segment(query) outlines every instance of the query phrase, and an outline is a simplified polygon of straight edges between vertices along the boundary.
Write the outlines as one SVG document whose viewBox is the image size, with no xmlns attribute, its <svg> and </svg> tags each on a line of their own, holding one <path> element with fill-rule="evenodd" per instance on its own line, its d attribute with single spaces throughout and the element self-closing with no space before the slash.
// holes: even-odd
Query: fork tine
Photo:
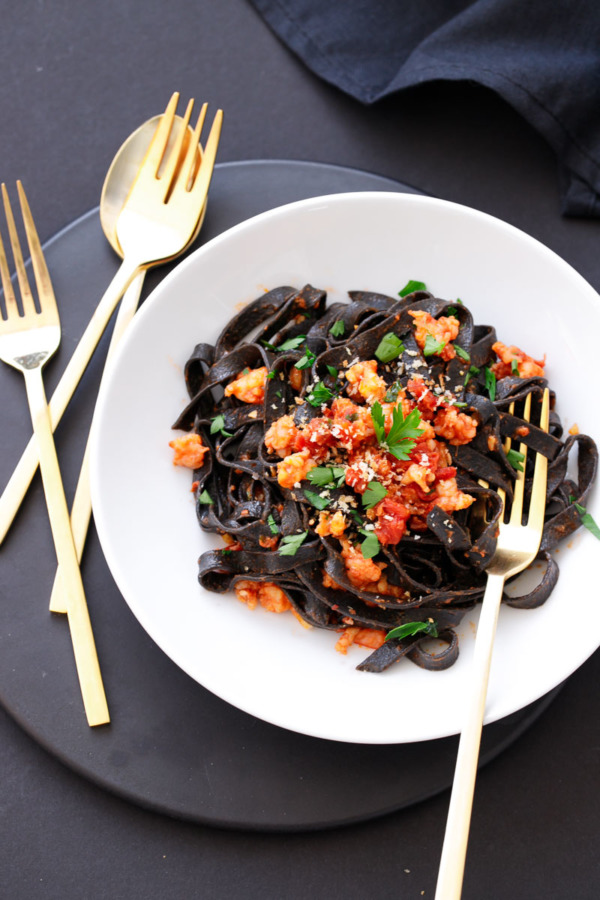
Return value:
<svg viewBox="0 0 600 900">
<path fill-rule="evenodd" d="M 200 141 L 201 132 L 204 124 L 208 104 L 205 102 L 202 106 L 189 144 L 187 150 L 185 158 L 182 165 L 182 170 L 185 176 L 185 187 L 187 187 L 193 175 L 196 158 L 196 149 Z"/>
<path fill-rule="evenodd" d="M 166 200 L 170 192 L 174 178 L 178 170 L 180 157 L 182 153 L 182 149 L 186 140 L 188 127 L 194 103 L 194 99 L 190 99 L 181 124 L 181 129 L 174 146 L 169 155 L 164 172 L 161 177 L 164 181 L 165 186 L 164 199 Z M 194 146 L 198 143 L 196 140 Z"/>
<path fill-rule="evenodd" d="M 156 177 L 166 149 L 173 124 L 180 95 L 178 92 L 174 92 L 161 118 L 151 142 L 146 153 L 144 161 L 140 170 L 140 173 L 149 166 L 155 178 Z"/>
<path fill-rule="evenodd" d="M 2 187 L 2 194 L 13 258 L 15 265 L 19 285 L 21 294 L 21 299 L 24 315 L 36 315 L 35 305 L 26 272 L 19 239 L 17 232 L 10 202 L 5 184 L 3 182 Z"/>
<path fill-rule="evenodd" d="M 1 235 L 0 236 L 0 278 L 4 294 L 6 317 L 9 318 L 19 315 L 19 312 L 16 299 L 12 285 L 7 259 Z"/>
<path fill-rule="evenodd" d="M 542 532 L 545 513 L 548 459 L 540 453 L 536 455 L 527 526 Z M 549 389 L 545 388 L 543 395 L 539 427 L 547 433 L 549 428 Z"/>
<path fill-rule="evenodd" d="M 51 316 L 57 320 L 58 314 L 55 296 L 38 235 L 24 189 L 20 180 L 17 180 L 17 188 L 26 236 L 28 243 L 38 291 L 38 297 L 41 311 L 47 316 Z"/>
<path fill-rule="evenodd" d="M 204 151 L 199 171 L 191 188 L 190 193 L 199 197 L 207 193 L 211 178 L 217 153 L 219 142 L 223 118 L 223 112 L 220 108 L 215 115 Z M 192 174 L 194 161 L 193 156 L 189 168 L 188 181 Z M 194 146 L 193 142 L 191 146 L 188 150 L 188 155 Z"/>
<path fill-rule="evenodd" d="M 509 523 L 516 526 L 521 524 L 523 508 L 525 481 L 525 471 L 527 452 L 527 446 L 522 442 L 519 447 L 519 451 L 523 456 L 521 471 L 517 470 Z M 527 423 L 530 419 L 531 399 L 531 394 L 527 394 L 524 407 L 523 418 Z M 510 405 L 510 413 L 514 414 L 514 403 Z"/>
</svg>

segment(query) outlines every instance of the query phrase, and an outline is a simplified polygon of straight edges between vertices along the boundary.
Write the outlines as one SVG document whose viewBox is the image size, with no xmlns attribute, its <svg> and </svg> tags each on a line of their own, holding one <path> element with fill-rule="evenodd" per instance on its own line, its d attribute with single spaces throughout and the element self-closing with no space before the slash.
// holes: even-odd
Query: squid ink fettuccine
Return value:
<svg viewBox="0 0 600 900">
<path fill-rule="evenodd" d="M 419 283 L 410 283 L 398 298 L 362 291 L 349 291 L 349 302 L 328 304 L 325 290 L 280 286 L 258 297 L 229 322 L 215 344 L 198 343 L 186 364 L 185 378 L 190 400 L 173 427 L 188 433 L 173 440 L 174 462 L 194 469 L 193 482 L 200 528 L 223 536 L 224 548 L 203 553 L 199 561 L 199 582 L 210 592 L 232 591 L 250 607 L 293 613 L 303 624 L 331 630 L 342 654 L 354 643 L 373 651 L 357 668 L 378 673 L 403 656 L 428 669 L 448 668 L 459 655 L 455 627 L 484 594 L 487 567 L 494 553 L 501 502 L 496 489 L 503 488 L 510 503 L 516 471 L 524 465 L 519 443 L 532 449 L 525 464 L 526 493 L 531 484 L 533 457 L 539 452 L 549 458 L 546 519 L 538 558 L 544 572 L 534 589 L 519 597 L 505 595 L 504 602 L 527 610 L 543 604 L 556 584 L 559 570 L 551 549 L 582 524 L 581 512 L 596 473 L 598 453 L 593 439 L 580 433 L 564 435 L 558 416 L 551 411 L 549 434 L 520 418 L 525 397 L 532 395 L 531 421 L 536 422 L 546 381 L 543 362 L 499 341 L 492 326 L 475 324 L 472 313 L 459 301 L 438 300 Z M 567 468 L 572 450 L 577 461 Z"/>
</svg>

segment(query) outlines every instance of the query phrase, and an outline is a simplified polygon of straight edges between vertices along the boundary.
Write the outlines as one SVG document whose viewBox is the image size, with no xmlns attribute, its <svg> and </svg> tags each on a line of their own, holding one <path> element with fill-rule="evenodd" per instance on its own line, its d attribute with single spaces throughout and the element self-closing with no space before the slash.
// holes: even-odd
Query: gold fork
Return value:
<svg viewBox="0 0 600 900">
<path fill-rule="evenodd" d="M 176 256 L 185 249 L 196 228 L 204 207 L 217 153 L 223 117 L 221 109 L 214 116 L 199 168 L 196 153 L 206 114 L 206 103 L 202 107 L 192 138 L 187 140 L 187 127 L 181 128 L 180 137 L 168 157 L 163 162 L 180 95 L 175 92 L 167 106 L 119 217 L 117 233 L 124 255 L 122 264 L 99 303 L 66 368 L 50 401 L 50 414 L 53 431 L 60 420 L 114 310 L 127 287 L 139 272 Z M 38 465 L 37 446 L 31 439 L 0 498 L 0 543 L 3 541 L 18 510 Z M 133 313 L 125 309 L 115 328 L 122 332 Z M 189 122 L 193 100 L 185 113 Z"/>
<path fill-rule="evenodd" d="M 519 452 L 523 455 L 522 470 L 517 472 L 512 504 L 508 521 L 501 521 L 496 549 L 490 565 L 486 571 L 488 577 L 477 632 L 471 678 L 473 692 L 469 700 L 465 724 L 461 733 L 435 896 L 436 900 L 458 900 L 461 895 L 482 728 L 494 639 L 505 580 L 524 570 L 537 556 L 542 535 L 546 504 L 547 460 L 540 452 L 536 455 L 532 487 L 526 523 L 522 523 L 527 446 L 521 442 Z M 545 388 L 541 406 L 539 427 L 547 432 L 549 420 L 549 391 Z M 531 413 L 531 393 L 525 400 L 523 419 L 529 422 Z M 504 505 L 506 500 L 504 491 L 498 490 Z M 511 441 L 507 439 L 505 449 L 510 450 Z M 510 405 L 510 413 L 514 413 L 514 404 Z"/>
<path fill-rule="evenodd" d="M 22 372 L 24 377 L 56 554 L 64 574 L 63 587 L 76 664 L 88 723 L 92 726 L 108 723 L 109 715 L 80 571 L 70 525 L 68 511 L 52 431 L 42 376 L 42 367 L 58 348 L 61 335 L 59 317 L 51 282 L 26 196 L 20 181 L 16 181 L 24 226 L 32 260 L 40 310 L 37 310 L 27 276 L 20 244 L 6 186 L 2 184 L 3 203 L 20 292 L 22 310 L 20 311 L 12 285 L 4 246 L 0 236 L 0 274 L 4 295 L 4 313 L 0 318 L 0 359 Z"/>
</svg>

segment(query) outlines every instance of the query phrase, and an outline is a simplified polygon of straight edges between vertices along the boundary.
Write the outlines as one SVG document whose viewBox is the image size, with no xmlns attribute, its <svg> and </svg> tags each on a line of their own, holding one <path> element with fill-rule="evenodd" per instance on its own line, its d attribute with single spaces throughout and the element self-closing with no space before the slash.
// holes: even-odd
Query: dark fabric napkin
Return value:
<svg viewBox="0 0 600 900">
<path fill-rule="evenodd" d="M 600 0 L 361 0 L 249 0 L 278 36 L 318 75 L 365 104 L 371 104 L 388 95 L 414 85 L 435 80 L 464 80 L 477 82 L 497 92 L 545 137 L 556 153 L 559 164 L 563 214 L 575 216 L 600 216 Z"/>
</svg>

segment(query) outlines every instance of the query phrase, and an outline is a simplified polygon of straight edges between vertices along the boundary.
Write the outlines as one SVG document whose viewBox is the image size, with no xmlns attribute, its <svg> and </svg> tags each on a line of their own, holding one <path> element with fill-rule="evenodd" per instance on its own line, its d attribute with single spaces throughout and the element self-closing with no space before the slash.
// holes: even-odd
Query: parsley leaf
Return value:
<svg viewBox="0 0 600 900">
<path fill-rule="evenodd" d="M 420 426 L 421 422 L 421 417 L 417 408 L 413 409 L 405 419 L 403 415 L 401 404 L 397 405 L 392 412 L 392 425 L 387 435 L 385 433 L 385 417 L 380 404 L 376 400 L 371 409 L 371 417 L 379 444 L 399 460 L 408 460 L 418 438 L 423 430 Z"/>
<path fill-rule="evenodd" d="M 307 348 L 303 357 L 295 363 L 295 368 L 301 370 L 309 368 L 312 365 L 316 358 L 315 354 L 311 350 Z"/>
<path fill-rule="evenodd" d="M 418 290 L 426 290 L 426 286 L 424 282 L 413 280 L 409 280 L 405 286 L 398 293 L 399 297 L 404 297 Z"/>
<path fill-rule="evenodd" d="M 420 633 L 434 637 L 438 636 L 437 626 L 435 621 L 409 622 L 395 628 L 388 632 L 384 640 L 387 641 L 393 639 L 400 640 L 413 635 Z"/>
<path fill-rule="evenodd" d="M 213 418 L 211 423 L 210 432 L 211 434 L 220 433 L 224 436 L 232 436 L 232 433 L 225 430 L 224 425 L 224 415 L 220 414 Z"/>
<path fill-rule="evenodd" d="M 298 335 L 298 336 L 290 338 L 283 343 L 277 347 L 277 351 L 280 352 L 297 349 L 306 339 L 306 335 Z"/>
<path fill-rule="evenodd" d="M 275 535 L 279 533 L 279 529 L 272 514 L 269 514 L 267 521 L 271 534 Z"/>
<path fill-rule="evenodd" d="M 329 375 L 330 375 L 334 378 L 338 378 L 338 369 L 333 366 L 327 365 L 326 367 L 328 371 Z"/>
<path fill-rule="evenodd" d="M 466 386 L 469 380 L 475 375 L 479 374 L 480 370 L 478 367 L 471 365 L 466 375 L 464 381 L 463 386 Z"/>
<path fill-rule="evenodd" d="M 423 351 L 423 355 L 426 356 L 437 355 L 443 350 L 446 345 L 446 341 L 437 341 L 431 334 L 427 334 Z"/>
<path fill-rule="evenodd" d="M 400 389 L 400 385 L 399 382 L 394 382 L 388 389 L 384 398 L 385 403 L 395 402 L 397 400 Z"/>
<path fill-rule="evenodd" d="M 454 347 L 456 354 L 462 359 L 468 362 L 470 361 L 470 355 L 461 347 L 455 344 Z"/>
<path fill-rule="evenodd" d="M 199 502 L 206 505 L 213 505 L 213 501 L 209 494 L 207 490 L 204 490 L 198 497 Z"/>
<path fill-rule="evenodd" d="M 591 515 L 587 512 L 585 507 L 575 502 L 572 496 L 569 498 L 575 508 L 580 515 L 582 524 L 598 539 L 600 539 L 600 529 Z"/>
<path fill-rule="evenodd" d="M 312 491 L 308 490 L 304 490 L 304 494 L 306 498 L 315 508 L 319 510 L 323 510 L 329 505 L 331 498 L 325 498 L 318 494 Z"/>
<path fill-rule="evenodd" d="M 496 392 L 496 376 L 487 366 L 484 371 L 485 375 L 485 384 L 490 400 L 493 401 L 495 400 Z"/>
<path fill-rule="evenodd" d="M 359 529 L 360 533 L 365 536 L 365 539 L 360 546 L 363 558 L 370 559 L 377 555 L 380 549 L 379 541 L 374 532 L 370 532 L 363 529 Z"/>
<path fill-rule="evenodd" d="M 345 326 L 343 320 L 337 320 L 331 327 L 328 332 L 334 337 L 340 337 L 344 335 L 345 331 Z"/>
<path fill-rule="evenodd" d="M 306 478 L 313 484 L 319 486 L 323 486 L 334 483 L 339 487 L 345 482 L 345 468 L 337 465 L 332 467 L 316 467 L 308 471 Z"/>
<path fill-rule="evenodd" d="M 302 532 L 304 533 L 293 535 L 288 535 L 282 538 L 280 547 L 278 551 L 279 555 L 288 556 L 292 556 L 296 555 L 297 551 L 308 535 L 308 531 Z"/>
<path fill-rule="evenodd" d="M 313 388 L 313 390 L 307 395 L 306 399 L 312 406 L 317 407 L 327 403 L 333 396 L 333 392 L 321 382 L 318 382 Z"/>
<path fill-rule="evenodd" d="M 366 509 L 370 509 L 376 505 L 387 496 L 388 491 L 381 483 L 376 480 L 373 480 L 368 484 L 366 489 L 362 496 L 362 504 Z"/>
<path fill-rule="evenodd" d="M 383 337 L 375 351 L 375 355 L 381 362 L 386 363 L 398 357 L 404 351 L 404 344 L 394 333 L 390 332 Z"/>
<path fill-rule="evenodd" d="M 520 472 L 524 471 L 523 463 L 525 459 L 525 455 L 513 449 L 509 449 L 507 452 L 507 459 L 511 466 L 516 470 Z"/>
</svg>

